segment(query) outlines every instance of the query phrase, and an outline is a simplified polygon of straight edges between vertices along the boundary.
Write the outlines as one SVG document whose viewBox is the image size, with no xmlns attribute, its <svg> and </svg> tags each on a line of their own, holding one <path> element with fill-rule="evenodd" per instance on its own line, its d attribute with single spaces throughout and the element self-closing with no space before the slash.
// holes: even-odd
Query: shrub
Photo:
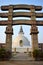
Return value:
<svg viewBox="0 0 43 65">
<path fill-rule="evenodd" d="M 0 48 L 0 59 L 5 57 L 5 49 L 4 48 Z"/>
<path fill-rule="evenodd" d="M 7 58 L 11 58 L 11 52 L 10 51 L 6 51 L 5 57 Z"/>
<path fill-rule="evenodd" d="M 36 60 L 38 59 L 40 59 L 38 60 L 43 59 L 43 51 L 38 50 L 34 50 L 33 52 L 33 56 Z"/>
<path fill-rule="evenodd" d="M 33 53 L 33 57 L 36 57 L 37 59 L 39 52 L 38 50 L 34 50 Z"/>
<path fill-rule="evenodd" d="M 6 60 L 10 59 L 11 55 L 11 52 L 10 51 L 6 51 L 5 48 L 0 48 L 0 60 Z"/>
</svg>

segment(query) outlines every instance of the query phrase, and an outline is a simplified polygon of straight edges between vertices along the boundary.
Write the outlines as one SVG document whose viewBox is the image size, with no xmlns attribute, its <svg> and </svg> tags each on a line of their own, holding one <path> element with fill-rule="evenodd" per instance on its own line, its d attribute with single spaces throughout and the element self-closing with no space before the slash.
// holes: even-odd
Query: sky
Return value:
<svg viewBox="0 0 43 65">
<path fill-rule="evenodd" d="M 42 9 L 43 7 L 43 0 L 0 0 L 0 6 L 5 5 L 9 5 L 13 4 L 11 5 L 19 4 L 23 4 L 34 5 L 38 5 L 42 6 Z M 0 26 L 0 43 L 3 43 L 4 42 L 5 44 L 6 40 L 6 33 L 5 35 L 6 26 Z M 22 25 L 23 31 L 24 31 L 24 35 L 27 37 L 31 44 L 31 42 L 30 29 L 31 27 L 28 25 Z M 39 34 L 38 35 L 38 41 L 39 43 L 43 43 L 43 26 L 39 26 L 41 27 L 38 26 Z M 18 34 L 20 29 L 20 25 L 16 25 L 14 26 L 13 27 L 13 31 L 14 35 L 12 36 L 12 40 L 13 42 L 15 38 Z M 43 13 L 43 9 L 42 10 Z M 1 13 L 1 9 L 0 11 Z M 0 19 L 1 21 L 1 17 Z M 43 18 L 42 17 L 42 19 L 43 19 Z"/>
</svg>

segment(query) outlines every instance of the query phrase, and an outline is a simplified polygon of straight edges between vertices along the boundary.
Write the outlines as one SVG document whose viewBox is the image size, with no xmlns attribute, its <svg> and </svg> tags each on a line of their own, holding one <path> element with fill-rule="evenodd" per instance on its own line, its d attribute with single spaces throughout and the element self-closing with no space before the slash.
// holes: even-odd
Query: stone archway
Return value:
<svg viewBox="0 0 43 65">
<path fill-rule="evenodd" d="M 21 24 L 19 25 L 23 24 L 27 25 L 31 25 L 31 34 L 30 32 L 32 39 L 32 52 L 34 49 L 38 49 L 38 30 L 37 26 L 42 26 L 43 25 L 43 21 L 39 21 L 39 19 L 37 22 L 36 18 L 42 18 L 43 17 L 43 13 L 35 13 L 35 11 L 39 11 L 43 9 L 42 8 L 41 6 L 27 5 L 11 5 L 7 6 L 1 6 L 1 10 L 4 11 L 8 11 L 8 13 L 0 13 L 0 17 L 5 18 L 9 18 L 7 19 L 9 20 L 5 21 L 6 20 L 0 21 L 0 25 L 7 25 L 5 33 L 6 33 L 6 50 L 10 50 L 11 52 L 12 46 L 12 38 L 13 30 L 12 26 L 14 25 L 18 25 Z M 13 20 L 13 17 L 30 17 L 32 19 L 30 20 Z M 19 9 L 26 10 L 30 10 L 30 12 L 13 12 L 13 10 L 21 10 Z"/>
</svg>

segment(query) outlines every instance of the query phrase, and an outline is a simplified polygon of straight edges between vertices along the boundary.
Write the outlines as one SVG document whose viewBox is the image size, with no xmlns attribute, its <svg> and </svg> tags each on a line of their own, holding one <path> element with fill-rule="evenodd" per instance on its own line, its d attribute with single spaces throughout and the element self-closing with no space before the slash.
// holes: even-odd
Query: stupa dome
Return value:
<svg viewBox="0 0 43 65">
<path fill-rule="evenodd" d="M 24 36 L 24 33 L 21 25 L 20 30 L 18 36 L 15 38 L 12 46 L 13 48 L 16 47 L 29 47 L 30 45 L 30 43 L 28 39 Z"/>
</svg>

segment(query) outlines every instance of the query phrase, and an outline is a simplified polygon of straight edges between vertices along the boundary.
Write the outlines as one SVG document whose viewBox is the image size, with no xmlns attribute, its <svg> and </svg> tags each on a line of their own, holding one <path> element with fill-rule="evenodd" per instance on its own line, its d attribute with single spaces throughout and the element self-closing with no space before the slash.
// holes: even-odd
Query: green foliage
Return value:
<svg viewBox="0 0 43 65">
<path fill-rule="evenodd" d="M 38 58 L 43 60 L 43 51 L 38 50 L 34 50 L 33 52 L 33 56 L 35 59 L 39 59 Z"/>
<path fill-rule="evenodd" d="M 5 56 L 5 49 L 4 48 L 0 48 L 0 58 L 4 58 Z"/>
<path fill-rule="evenodd" d="M 6 60 L 10 58 L 11 56 L 11 52 L 10 51 L 6 51 L 5 48 L 0 48 L 0 60 Z"/>
<path fill-rule="evenodd" d="M 33 53 L 33 57 L 38 57 L 39 51 L 38 50 L 34 50 Z"/>
</svg>

